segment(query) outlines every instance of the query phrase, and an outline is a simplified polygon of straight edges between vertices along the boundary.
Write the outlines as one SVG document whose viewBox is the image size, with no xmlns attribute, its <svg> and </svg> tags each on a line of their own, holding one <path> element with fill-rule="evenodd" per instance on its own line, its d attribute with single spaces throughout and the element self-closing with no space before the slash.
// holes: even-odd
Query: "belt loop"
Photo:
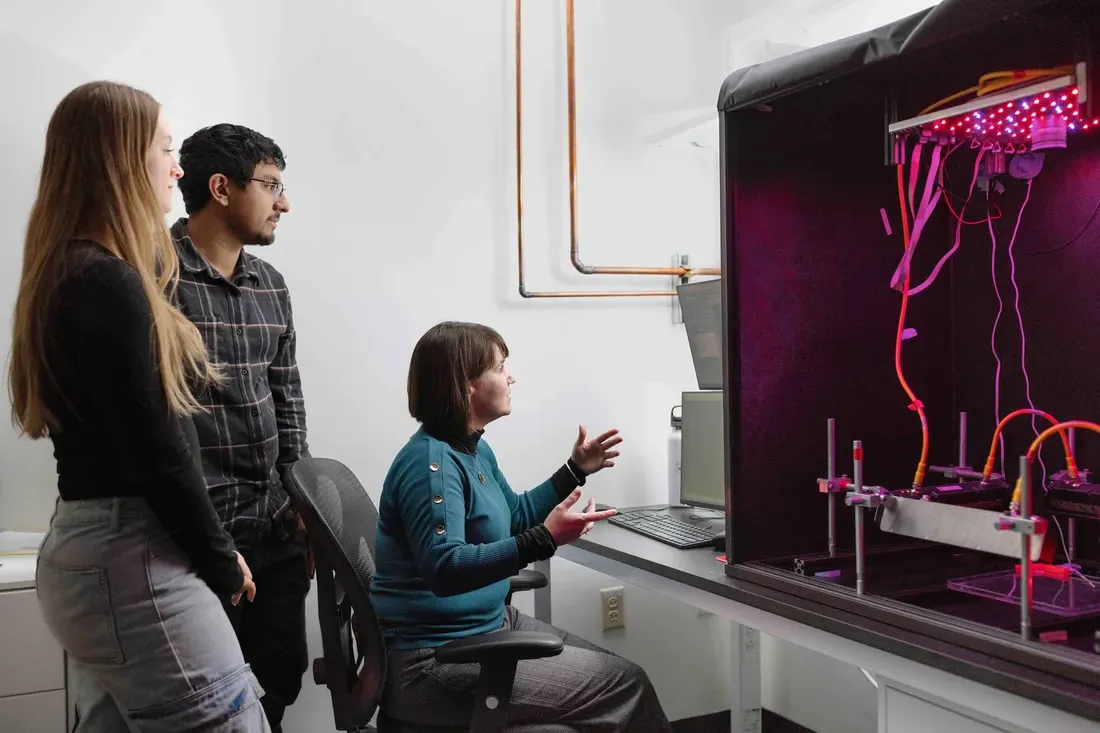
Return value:
<svg viewBox="0 0 1100 733">
<path fill-rule="evenodd" d="M 112 505 L 110 529 L 112 533 L 116 533 L 119 531 L 120 523 L 120 517 L 123 499 L 120 497 L 116 497 L 113 501 Z"/>
</svg>

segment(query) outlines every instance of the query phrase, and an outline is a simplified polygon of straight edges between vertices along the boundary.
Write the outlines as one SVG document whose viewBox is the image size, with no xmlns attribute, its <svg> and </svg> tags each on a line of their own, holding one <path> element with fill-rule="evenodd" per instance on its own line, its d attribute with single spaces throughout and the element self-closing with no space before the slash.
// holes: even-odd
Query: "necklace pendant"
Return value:
<svg viewBox="0 0 1100 733">
<path fill-rule="evenodd" d="M 485 477 L 483 473 L 479 472 L 478 475 L 479 481 L 483 484 L 485 484 Z"/>
</svg>

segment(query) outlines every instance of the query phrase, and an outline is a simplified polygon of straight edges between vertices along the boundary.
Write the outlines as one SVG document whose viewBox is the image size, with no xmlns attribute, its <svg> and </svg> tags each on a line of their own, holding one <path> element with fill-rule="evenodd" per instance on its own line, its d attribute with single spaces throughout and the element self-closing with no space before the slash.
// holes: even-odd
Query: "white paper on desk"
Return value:
<svg viewBox="0 0 1100 733">
<path fill-rule="evenodd" d="M 25 532 L 3 531 L 0 535 L 0 555 L 9 554 L 37 553 L 44 536 L 43 532 Z"/>
</svg>

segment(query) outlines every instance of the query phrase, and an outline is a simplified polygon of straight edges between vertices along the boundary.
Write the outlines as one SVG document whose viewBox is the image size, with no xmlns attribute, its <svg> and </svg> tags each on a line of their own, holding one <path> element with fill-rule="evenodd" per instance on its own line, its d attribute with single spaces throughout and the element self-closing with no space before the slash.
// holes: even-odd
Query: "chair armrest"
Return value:
<svg viewBox="0 0 1100 733">
<path fill-rule="evenodd" d="M 435 649 L 435 659 L 442 663 L 485 663 L 497 660 L 513 660 L 542 658 L 555 656 L 561 653 L 564 645 L 561 639 L 551 634 L 540 632 L 508 631 L 499 631 L 451 641 Z"/>
<path fill-rule="evenodd" d="M 533 570 L 520 570 L 518 574 L 510 578 L 510 585 L 509 594 L 519 591 L 523 591 L 543 588 L 548 585 L 548 581 L 545 575 L 540 572 Z"/>
</svg>

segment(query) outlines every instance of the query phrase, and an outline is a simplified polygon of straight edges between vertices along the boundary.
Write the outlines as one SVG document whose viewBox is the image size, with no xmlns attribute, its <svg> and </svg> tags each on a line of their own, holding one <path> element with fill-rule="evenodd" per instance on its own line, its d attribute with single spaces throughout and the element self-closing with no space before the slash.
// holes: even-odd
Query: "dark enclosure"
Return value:
<svg viewBox="0 0 1100 733">
<path fill-rule="evenodd" d="M 1084 63 L 1089 82 L 1064 148 L 1043 150 L 1042 170 L 1028 182 L 1009 170 L 989 176 L 989 195 L 977 186 L 969 193 L 978 155 L 960 129 L 957 145 L 944 145 L 942 175 L 931 184 L 941 197 L 921 235 L 912 266 L 912 289 L 924 281 L 954 244 L 959 217 L 963 218 L 958 248 L 929 287 L 909 297 L 904 327 L 916 332 L 901 342 L 903 374 L 928 415 L 929 466 L 957 465 L 960 439 L 959 412 L 967 413 L 967 464 L 981 472 L 999 415 L 1032 405 L 1065 420 L 1100 420 L 1100 144 L 1098 67 L 1091 62 L 1100 34 L 1100 2 L 945 0 L 939 6 L 883 29 L 732 74 L 721 93 L 724 308 L 726 325 L 728 574 L 936 638 L 1100 688 L 1100 660 L 1094 647 L 1100 611 L 1069 616 L 1034 611 L 1031 641 L 1021 643 L 1019 606 L 952 590 L 948 582 L 1016 567 L 1013 558 L 886 533 L 877 524 L 882 512 L 866 510 L 864 594 L 854 591 L 854 508 L 836 503 L 836 556 L 827 554 L 827 494 L 819 493 L 817 480 L 826 476 L 826 419 L 836 419 L 836 474 L 853 474 L 853 439 L 862 441 L 865 482 L 893 491 L 911 487 L 921 450 L 921 423 L 895 372 L 895 347 L 902 296 L 890 281 L 903 254 L 901 207 L 889 123 L 917 116 L 926 105 L 977 83 L 989 71 L 1042 69 Z M 1025 416 L 1008 425 L 995 467 L 1011 485 L 1035 432 Z M 1100 591 L 1100 519 L 1076 519 L 1074 560 Z M 1055 437 L 1045 442 L 1034 472 L 1035 514 L 1044 515 L 1042 480 L 1066 467 L 1061 444 Z M 1078 430 L 1075 453 L 1078 466 L 1100 472 L 1100 435 Z M 1065 562 L 1067 518 L 1050 525 L 1051 565 Z M 933 144 L 926 144 L 918 167 L 917 204 L 928 175 Z M 902 187 L 907 197 L 915 137 L 907 146 Z M 924 487 L 960 483 L 929 470 Z"/>
</svg>

